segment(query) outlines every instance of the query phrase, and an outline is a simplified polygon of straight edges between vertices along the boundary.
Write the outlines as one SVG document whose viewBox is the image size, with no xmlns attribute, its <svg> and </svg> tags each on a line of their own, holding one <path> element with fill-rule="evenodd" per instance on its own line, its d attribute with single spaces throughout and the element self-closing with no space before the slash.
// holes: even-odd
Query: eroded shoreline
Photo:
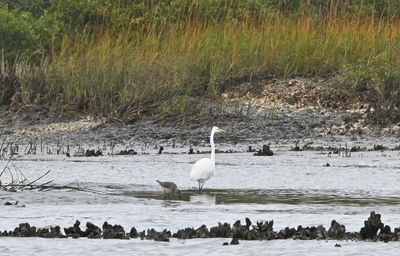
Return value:
<svg viewBox="0 0 400 256">
<path fill-rule="evenodd" d="M 353 95 L 348 91 L 334 87 L 323 82 L 306 79 L 287 79 L 281 80 L 262 81 L 256 84 L 248 84 L 238 85 L 234 90 L 223 93 L 218 101 L 207 101 L 207 99 L 198 99 L 204 102 L 207 111 L 190 113 L 179 115 L 143 114 L 134 119 L 127 117 L 117 120 L 106 118 L 76 115 L 71 117 L 64 117 L 48 111 L 29 108 L 25 111 L 13 112 L 6 109 L 0 109 L 0 133 L 2 138 L 6 137 L 19 143 L 37 139 L 45 139 L 50 143 L 61 142 L 72 145 L 80 145 L 85 144 L 100 145 L 105 143 L 155 145 L 177 146 L 198 145 L 208 143 L 208 137 L 212 126 L 220 126 L 229 132 L 221 141 L 230 145 L 243 144 L 292 144 L 298 140 L 302 145 L 310 142 L 319 143 L 351 143 L 355 141 L 383 144 L 387 141 L 398 141 L 400 134 L 400 123 L 389 123 L 385 125 L 375 125 L 367 118 L 370 111 L 370 102 L 361 95 Z"/>
</svg>

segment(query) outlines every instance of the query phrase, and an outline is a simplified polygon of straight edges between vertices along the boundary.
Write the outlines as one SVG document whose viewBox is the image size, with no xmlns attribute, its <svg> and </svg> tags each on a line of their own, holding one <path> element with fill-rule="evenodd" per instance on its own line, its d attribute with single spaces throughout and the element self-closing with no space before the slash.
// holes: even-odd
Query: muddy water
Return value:
<svg viewBox="0 0 400 256">
<path fill-rule="evenodd" d="M 196 189 L 197 184 L 189 179 L 190 166 L 197 160 L 208 155 L 194 155 L 180 154 L 177 149 L 176 154 L 159 155 L 152 153 L 133 156 L 73 157 L 40 155 L 16 157 L 14 163 L 32 180 L 51 168 L 50 172 L 42 181 L 53 180 L 57 184 L 63 185 L 79 183 L 80 187 L 94 189 L 101 193 L 92 193 L 73 191 L 45 191 L 0 192 L 0 230 L 10 230 L 23 221 L 41 227 L 55 225 L 69 228 L 78 218 L 82 223 L 89 221 L 101 226 L 104 221 L 114 224 L 120 224 L 128 231 L 133 225 L 139 230 L 150 228 L 175 230 L 179 228 L 217 225 L 218 221 L 232 223 L 236 220 L 248 217 L 252 220 L 274 220 L 274 229 L 278 230 L 287 226 L 295 227 L 321 224 L 328 228 L 333 218 L 346 226 L 347 231 L 358 231 L 372 210 L 382 214 L 382 221 L 393 228 L 400 226 L 400 155 L 398 151 L 353 153 L 351 157 L 332 156 L 319 152 L 307 152 L 277 151 L 273 157 L 256 157 L 249 153 L 216 154 L 217 165 L 216 174 L 205 186 L 205 191 L 199 195 Z M 168 244 L 140 240 L 120 241 L 106 241 L 33 239 L 0 238 L 0 251 L 15 255 L 24 252 L 20 247 L 26 246 L 37 254 L 50 255 L 56 250 L 62 255 L 67 255 L 70 250 L 89 250 L 100 248 L 104 255 L 110 254 L 113 245 L 120 254 L 137 250 L 149 254 L 162 251 L 169 255 L 176 251 L 180 254 L 197 252 L 222 254 L 237 252 L 250 254 L 268 246 L 272 254 L 286 254 L 294 251 L 305 255 L 326 253 L 334 255 L 339 250 L 344 254 L 356 254 L 364 250 L 386 253 L 396 255 L 400 246 L 394 242 L 388 245 L 377 243 L 341 242 L 342 248 L 334 248 L 334 242 L 317 241 L 305 242 L 293 241 L 243 242 L 237 247 L 222 248 L 223 239 L 212 239 L 184 241 L 174 240 Z M 154 180 L 174 181 L 182 191 L 182 197 L 164 201 L 162 190 Z M 4 202 L 17 200 L 26 207 L 4 206 Z M 7 162 L 0 161 L 1 170 Z M 324 167 L 328 162 L 331 167 Z"/>
</svg>

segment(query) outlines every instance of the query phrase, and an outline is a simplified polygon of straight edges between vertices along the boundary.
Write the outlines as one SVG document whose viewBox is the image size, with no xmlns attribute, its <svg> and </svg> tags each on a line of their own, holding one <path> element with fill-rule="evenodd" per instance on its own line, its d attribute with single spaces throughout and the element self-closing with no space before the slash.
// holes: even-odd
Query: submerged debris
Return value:
<svg viewBox="0 0 400 256">
<path fill-rule="evenodd" d="M 137 155 L 137 152 L 133 149 L 129 149 L 125 150 L 121 150 L 117 155 Z"/>
<path fill-rule="evenodd" d="M 346 235 L 346 229 L 344 225 L 342 225 L 335 220 L 332 220 L 331 225 L 331 226 L 328 231 L 327 236 L 334 239 L 341 240 L 339 239 L 344 239 Z"/>
<path fill-rule="evenodd" d="M 373 148 L 374 151 L 380 151 L 387 150 L 389 149 L 385 146 L 381 145 L 374 145 Z"/>
<path fill-rule="evenodd" d="M 18 237 L 33 237 L 37 235 L 36 232 L 36 227 L 33 226 L 32 228 L 29 224 L 30 223 L 22 223 L 18 225 L 20 226 L 18 227 L 16 227 L 13 232 L 13 236 Z"/>
<path fill-rule="evenodd" d="M 77 238 L 85 236 L 84 233 L 80 228 L 80 223 L 77 219 L 75 223 L 73 226 L 74 227 L 64 228 L 65 235 L 68 237 Z"/>
<path fill-rule="evenodd" d="M 254 148 L 250 145 L 249 144 L 247 152 L 251 152 L 250 153 L 257 151 L 254 149 L 252 149 Z"/>
<path fill-rule="evenodd" d="M 137 231 L 135 227 L 132 227 L 130 233 L 129 234 L 130 238 L 137 238 L 139 236 Z"/>
<path fill-rule="evenodd" d="M 145 237 L 146 239 L 151 240 L 158 241 L 167 242 L 171 241 L 169 239 L 171 236 L 171 232 L 165 229 L 161 232 L 157 232 L 156 230 L 152 228 L 147 230 L 147 234 Z"/>
<path fill-rule="evenodd" d="M 125 232 L 124 228 L 120 225 L 116 225 L 112 226 L 113 225 L 108 224 L 108 222 L 104 222 L 103 227 L 103 238 L 106 239 L 129 239 L 129 238 L 125 233 Z"/>
<path fill-rule="evenodd" d="M 233 238 L 230 243 L 230 245 L 238 245 L 239 244 L 239 240 L 237 238 Z"/>
<path fill-rule="evenodd" d="M 377 233 L 380 229 L 382 231 L 383 227 L 384 229 L 384 225 L 381 221 L 381 217 L 380 214 L 375 214 L 375 212 L 371 212 L 370 217 L 369 216 L 368 220 L 364 221 L 364 227 L 361 228 L 360 233 L 361 239 L 365 240 L 368 239 L 376 239 L 377 237 Z M 390 232 L 390 226 L 389 228 L 389 234 Z"/>
<path fill-rule="evenodd" d="M 90 157 L 95 156 L 93 157 L 101 156 L 103 155 L 101 150 L 96 150 L 92 149 L 92 150 L 87 149 L 85 153 L 85 154 L 86 157 Z"/>
<path fill-rule="evenodd" d="M 3 204 L 6 206 L 14 206 L 21 207 L 25 207 L 25 204 L 22 203 L 22 205 L 18 200 L 14 203 L 12 203 L 8 201 Z"/>
<path fill-rule="evenodd" d="M 254 156 L 273 156 L 273 152 L 270 148 L 270 145 L 263 145 L 263 148 L 258 150 L 255 154 L 254 152 Z"/>
<path fill-rule="evenodd" d="M 295 146 L 290 149 L 293 151 L 302 151 L 302 150 L 299 146 L 299 140 L 298 140 L 296 141 L 295 142 Z"/>
</svg>

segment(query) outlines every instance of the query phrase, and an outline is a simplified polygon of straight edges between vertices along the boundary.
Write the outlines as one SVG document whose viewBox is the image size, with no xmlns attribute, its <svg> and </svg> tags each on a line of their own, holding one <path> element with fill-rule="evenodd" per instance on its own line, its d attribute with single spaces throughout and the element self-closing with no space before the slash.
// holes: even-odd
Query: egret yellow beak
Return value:
<svg viewBox="0 0 400 256">
<path fill-rule="evenodd" d="M 223 129 L 219 128 L 218 131 L 221 133 L 227 133 L 227 131 Z"/>
</svg>

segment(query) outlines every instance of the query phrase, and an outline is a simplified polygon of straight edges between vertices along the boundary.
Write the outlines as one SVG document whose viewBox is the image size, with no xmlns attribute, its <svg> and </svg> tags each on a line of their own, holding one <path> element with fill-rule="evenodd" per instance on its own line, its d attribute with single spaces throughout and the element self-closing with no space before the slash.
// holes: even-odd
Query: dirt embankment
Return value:
<svg viewBox="0 0 400 256">
<path fill-rule="evenodd" d="M 178 117 L 142 116 L 133 123 L 111 122 L 104 119 L 97 119 L 90 117 L 81 117 L 66 120 L 62 118 L 40 114 L 20 112 L 16 115 L 5 110 L 0 110 L 0 130 L 2 134 L 17 140 L 25 140 L 37 137 L 44 137 L 51 141 L 62 140 L 70 144 L 103 144 L 111 141 L 116 143 L 125 144 L 173 145 L 206 144 L 211 127 L 215 125 L 223 127 L 229 131 L 224 140 L 227 144 L 260 144 L 268 142 L 293 144 L 295 140 L 306 141 L 315 140 L 326 141 L 367 140 L 374 139 L 378 142 L 382 137 L 395 139 L 400 137 L 400 123 L 390 124 L 385 127 L 372 125 L 366 119 L 368 113 L 371 109 L 368 101 L 363 97 L 357 96 L 348 91 L 332 87 L 323 82 L 303 79 L 292 79 L 288 80 L 273 80 L 261 82 L 254 84 L 243 84 L 223 93 L 221 102 L 209 102 L 210 110 L 206 114 L 196 115 L 189 115 L 184 118 Z"/>
</svg>

